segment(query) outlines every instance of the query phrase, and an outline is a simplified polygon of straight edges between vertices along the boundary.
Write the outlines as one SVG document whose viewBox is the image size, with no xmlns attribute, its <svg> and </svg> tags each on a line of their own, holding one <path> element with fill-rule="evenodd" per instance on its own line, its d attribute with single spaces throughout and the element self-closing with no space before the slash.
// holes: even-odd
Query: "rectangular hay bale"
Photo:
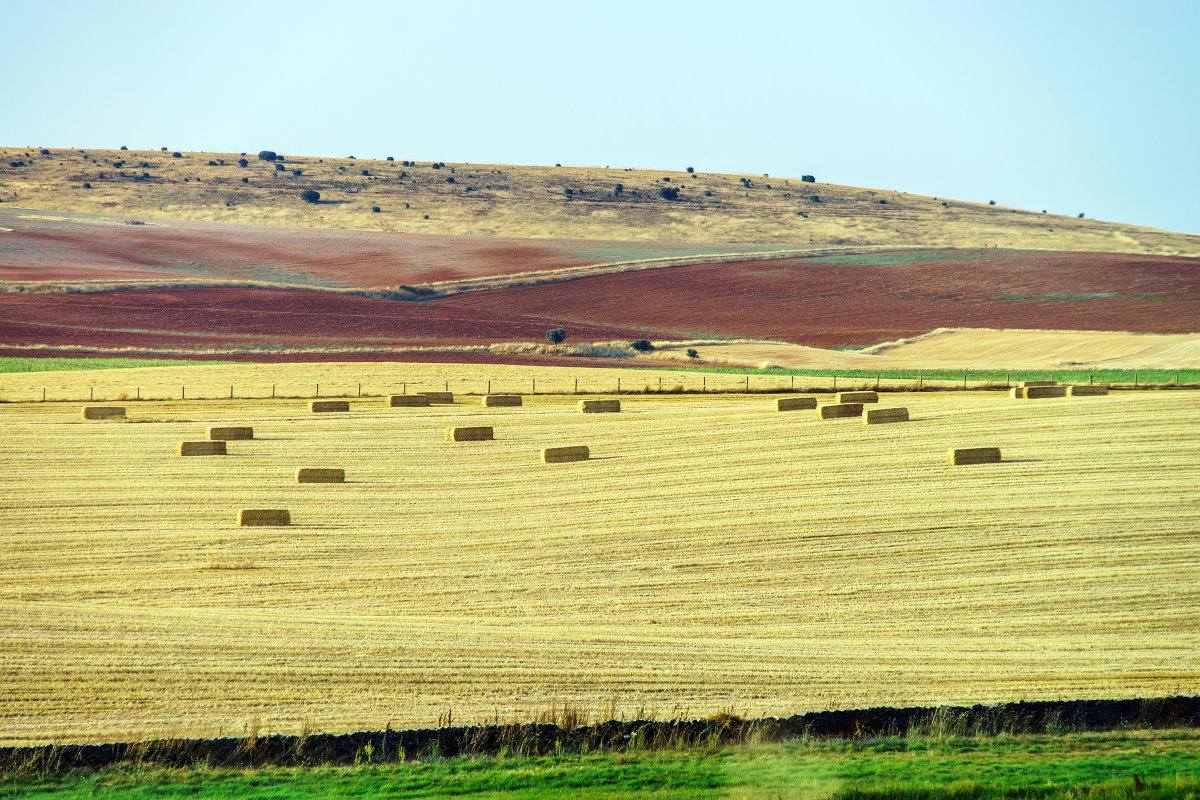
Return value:
<svg viewBox="0 0 1200 800">
<path fill-rule="evenodd" d="M 837 394 L 837 403 L 841 404 L 854 403 L 878 403 L 878 394 L 874 391 L 850 391 Z"/>
<path fill-rule="evenodd" d="M 1109 392 L 1109 387 L 1105 386 L 1089 385 L 1073 385 L 1068 387 L 1068 396 L 1106 396 Z"/>
<path fill-rule="evenodd" d="M 863 411 L 863 403 L 838 403 L 836 404 L 828 404 L 821 406 L 817 409 L 817 415 L 820 420 L 828 419 L 857 417 L 862 415 Z"/>
<path fill-rule="evenodd" d="M 238 526 L 286 526 L 291 524 L 290 513 L 287 509 L 241 509 L 238 515 Z"/>
<path fill-rule="evenodd" d="M 95 420 L 117 418 L 124 418 L 126 415 L 126 407 L 85 406 L 82 409 L 82 418 L 88 420 Z"/>
<path fill-rule="evenodd" d="M 183 456 L 216 455 L 227 455 L 226 442 L 223 440 L 216 441 L 184 441 L 179 443 L 178 448 L 178 455 Z"/>
<path fill-rule="evenodd" d="M 592 399 L 590 400 L 580 400 L 578 406 L 580 413 L 615 413 L 621 411 L 620 399 Z"/>
<path fill-rule="evenodd" d="M 545 463 L 561 463 L 586 460 L 590 457 L 590 452 L 588 446 L 565 446 L 561 447 L 544 448 L 541 452 L 541 460 Z"/>
<path fill-rule="evenodd" d="M 254 438 L 253 428 L 249 426 L 232 426 L 230 427 L 209 427 L 207 430 L 207 438 L 210 440 L 249 440 Z"/>
<path fill-rule="evenodd" d="M 333 412 L 349 412 L 349 402 L 342 400 L 325 400 L 323 401 L 315 400 L 310 402 L 310 410 L 312 413 Z"/>
<path fill-rule="evenodd" d="M 1059 383 L 1055 380 L 1034 380 L 1032 381 L 1025 381 L 1018 383 L 1018 387 L 1023 388 L 1050 386 L 1055 386 Z"/>
<path fill-rule="evenodd" d="M 1001 452 L 999 447 L 984 447 L 980 448 L 960 448 L 947 450 L 947 464 L 956 465 L 990 463 L 997 463 L 1001 461 Z"/>
<path fill-rule="evenodd" d="M 1067 396 L 1067 386 L 1045 385 L 1025 388 L 1025 399 L 1032 399 L 1055 398 Z"/>
<path fill-rule="evenodd" d="M 817 408 L 817 398 L 813 397 L 789 397 L 785 398 L 778 398 L 775 402 L 775 411 L 804 410 L 808 410 Z"/>
<path fill-rule="evenodd" d="M 1010 392 L 1010 397 L 1014 399 L 1025 399 L 1026 388 L 1017 386 L 1019 387 L 1013 387 Z"/>
<path fill-rule="evenodd" d="M 341 468 L 298 468 L 296 472 L 296 483 L 343 483 L 345 480 L 345 471 Z"/>
<path fill-rule="evenodd" d="M 518 395 L 487 395 L 483 397 L 482 405 L 487 407 L 508 406 L 522 406 L 522 396 Z"/>
<path fill-rule="evenodd" d="M 430 403 L 429 399 L 424 395 L 389 395 L 388 402 L 389 407 L 428 407 Z"/>
<path fill-rule="evenodd" d="M 452 392 L 420 392 L 419 395 L 427 398 L 428 404 L 454 404 L 454 397 Z"/>
<path fill-rule="evenodd" d="M 909 421 L 909 413 L 907 408 L 879 408 L 866 410 L 864 414 L 864 424 L 877 424 Z"/>
<path fill-rule="evenodd" d="M 444 439 L 448 442 L 479 441 L 492 440 L 494 437 L 493 428 L 489 426 L 466 426 L 462 427 L 447 427 Z"/>
</svg>

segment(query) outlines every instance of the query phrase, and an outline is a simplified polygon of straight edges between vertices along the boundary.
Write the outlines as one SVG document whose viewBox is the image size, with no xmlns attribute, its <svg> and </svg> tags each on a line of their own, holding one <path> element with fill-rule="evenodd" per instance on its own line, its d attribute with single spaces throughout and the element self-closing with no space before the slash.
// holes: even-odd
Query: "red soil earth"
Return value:
<svg viewBox="0 0 1200 800">
<path fill-rule="evenodd" d="M 261 281 L 329 288 L 409 285 L 615 261 L 709 252 L 712 248 L 674 244 L 517 239 L 298 228 L 277 228 L 257 225 L 148 219 L 142 224 L 128 224 L 120 218 L 0 208 L 0 282 L 149 280 L 200 281 Z"/>
<path fill-rule="evenodd" d="M 237 345 L 269 350 L 300 346 L 323 346 L 389 349 L 407 346 L 435 346 L 527 341 L 545 342 L 546 330 L 565 326 L 552 315 L 536 317 L 301 290 L 219 288 L 101 292 L 69 295 L 0 293 L 0 346 L 33 345 L 66 349 L 81 347 L 190 348 L 203 349 Z M 570 323 L 570 341 L 583 342 L 638 338 L 623 327 Z M 328 355 L 325 360 L 346 360 L 346 352 Z"/>
<path fill-rule="evenodd" d="M 432 301 L 437 305 L 489 314 L 554 315 L 568 331 L 582 325 L 616 324 L 639 327 L 644 338 L 764 337 L 817 347 L 862 346 L 917 335 L 941 327 L 1006 328 L 1188 333 L 1200 330 L 1200 258 L 1030 251 L 949 250 L 935 253 L 896 253 L 697 265 L 598 276 L 562 283 L 461 294 Z"/>
</svg>

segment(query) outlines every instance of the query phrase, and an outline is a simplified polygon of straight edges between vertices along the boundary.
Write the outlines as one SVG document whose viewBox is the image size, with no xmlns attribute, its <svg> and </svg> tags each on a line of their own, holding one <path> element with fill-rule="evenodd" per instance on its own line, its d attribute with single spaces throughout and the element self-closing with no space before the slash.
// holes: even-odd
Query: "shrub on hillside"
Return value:
<svg viewBox="0 0 1200 800">
<path fill-rule="evenodd" d="M 638 339 L 630 342 L 630 347 L 636 351 L 641 352 L 649 352 L 655 349 L 650 341 L 645 339 Z"/>
<path fill-rule="evenodd" d="M 308 189 L 301 193 L 301 199 L 305 202 L 312 204 L 315 204 L 319 202 L 321 197 L 320 193 L 312 189 Z"/>
<path fill-rule="evenodd" d="M 686 168 L 686 172 L 690 174 L 694 173 L 694 168 L 690 166 Z"/>
<path fill-rule="evenodd" d="M 697 350 L 693 348 L 687 348 L 686 353 L 687 357 L 694 359 L 699 357 L 699 354 Z"/>
<path fill-rule="evenodd" d="M 565 340 L 567 335 L 565 330 L 560 328 L 547 331 L 546 336 L 547 340 L 554 344 L 562 343 Z"/>
<path fill-rule="evenodd" d="M 372 206 L 371 211 L 372 209 L 372 213 L 380 213 L 382 209 L 378 206 Z"/>
<path fill-rule="evenodd" d="M 120 148 L 120 150 L 125 151 L 129 150 L 128 149 L 128 147 L 124 145 L 123 144 Z"/>
<path fill-rule="evenodd" d="M 240 158 L 238 161 L 238 165 L 243 168 L 248 167 L 248 160 L 244 158 Z"/>
<path fill-rule="evenodd" d="M 175 158 L 182 158 L 182 154 L 180 152 L 176 151 L 172 153 L 172 157 Z"/>
<path fill-rule="evenodd" d="M 669 201 L 677 200 L 679 196 L 679 191 L 677 188 L 669 187 L 661 187 L 658 194 L 663 198 Z"/>
<path fill-rule="evenodd" d="M 802 175 L 801 180 L 803 182 L 807 182 L 811 183 L 815 182 L 815 177 L 811 175 Z"/>
<path fill-rule="evenodd" d="M 264 150 L 258 152 L 258 159 L 265 161 L 274 161 L 277 159 L 277 155 L 274 151 Z"/>
</svg>

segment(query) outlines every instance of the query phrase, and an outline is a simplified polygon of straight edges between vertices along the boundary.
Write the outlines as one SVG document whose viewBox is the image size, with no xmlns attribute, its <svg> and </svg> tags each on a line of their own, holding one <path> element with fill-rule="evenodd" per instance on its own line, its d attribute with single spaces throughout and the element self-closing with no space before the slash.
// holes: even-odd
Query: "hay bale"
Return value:
<svg viewBox="0 0 1200 800">
<path fill-rule="evenodd" d="M 483 397 L 482 405 L 486 407 L 509 406 L 522 406 L 522 397 L 519 395 L 487 395 Z"/>
<path fill-rule="evenodd" d="M 389 407 L 428 407 L 430 402 L 426 395 L 389 395 L 388 402 Z"/>
<path fill-rule="evenodd" d="M 841 404 L 856 403 L 878 403 L 878 394 L 874 391 L 852 391 L 850 392 L 842 392 L 837 395 L 837 403 Z"/>
<path fill-rule="evenodd" d="M 183 456 L 218 455 L 227 455 L 226 444 L 225 440 L 218 440 L 216 441 L 184 441 L 179 443 L 178 448 L 178 455 Z"/>
<path fill-rule="evenodd" d="M 310 410 L 312 413 L 333 412 L 349 412 L 349 402 L 342 400 L 327 400 L 321 401 L 315 400 L 310 402 Z"/>
<path fill-rule="evenodd" d="M 590 452 L 588 446 L 565 446 L 561 447 L 545 448 L 541 450 L 541 460 L 545 463 L 560 463 L 587 460 L 590 456 Z"/>
<path fill-rule="evenodd" d="M 1077 396 L 1106 396 L 1109 392 L 1109 387 L 1105 386 L 1089 385 L 1073 385 L 1068 387 L 1067 395 L 1072 397 Z"/>
<path fill-rule="evenodd" d="M 233 426 L 231 427 L 209 427 L 207 430 L 207 438 L 210 440 L 249 440 L 254 439 L 253 428 L 249 426 Z"/>
<path fill-rule="evenodd" d="M 1025 395 L 1026 389 L 1022 387 L 1013 387 L 1010 392 L 1010 397 L 1014 399 L 1025 399 Z"/>
<path fill-rule="evenodd" d="M 907 408 L 880 408 L 874 409 L 866 410 L 864 414 L 864 424 L 877 424 L 909 421 L 909 413 Z"/>
<path fill-rule="evenodd" d="M 453 404 L 455 399 L 452 392 L 420 392 L 419 395 L 425 397 L 429 404 Z"/>
<path fill-rule="evenodd" d="M 1058 385 L 1058 382 L 1054 380 L 1037 380 L 1033 381 L 1026 381 L 1018 383 L 1019 388 L 1054 386 Z"/>
<path fill-rule="evenodd" d="M 789 397 L 775 399 L 775 411 L 806 410 L 817 408 L 817 399 L 814 397 Z"/>
<path fill-rule="evenodd" d="M 840 418 L 858 417 L 863 414 L 863 403 L 839 403 L 837 404 L 828 404 L 821 406 L 817 409 L 817 414 L 819 420 Z"/>
<path fill-rule="evenodd" d="M 956 465 L 990 463 L 997 463 L 1001 461 L 1001 450 L 997 447 L 985 447 L 981 448 L 966 448 L 950 449 L 947 454 L 947 464 Z"/>
<path fill-rule="evenodd" d="M 1055 398 L 1067 396 L 1067 387 L 1055 385 L 1042 385 L 1044 386 L 1029 387 L 1025 388 L 1025 399 L 1031 399 Z"/>
<path fill-rule="evenodd" d="M 289 511 L 285 509 L 241 509 L 238 515 L 238 526 L 289 526 L 291 521 Z"/>
<path fill-rule="evenodd" d="M 621 410 L 620 400 L 616 399 L 594 399 L 590 400 L 580 400 L 578 406 L 580 413 L 615 413 Z"/>
<path fill-rule="evenodd" d="M 97 420 L 117 418 L 123 418 L 127 415 L 125 407 L 85 406 L 82 409 L 82 418 L 86 420 Z"/>
<path fill-rule="evenodd" d="M 345 471 L 341 468 L 298 468 L 296 472 L 296 483 L 343 483 L 345 480 Z"/>
<path fill-rule="evenodd" d="M 464 427 L 447 427 L 445 435 L 446 442 L 479 441 L 491 440 L 494 438 L 493 433 L 493 428 L 488 426 L 468 426 Z"/>
</svg>

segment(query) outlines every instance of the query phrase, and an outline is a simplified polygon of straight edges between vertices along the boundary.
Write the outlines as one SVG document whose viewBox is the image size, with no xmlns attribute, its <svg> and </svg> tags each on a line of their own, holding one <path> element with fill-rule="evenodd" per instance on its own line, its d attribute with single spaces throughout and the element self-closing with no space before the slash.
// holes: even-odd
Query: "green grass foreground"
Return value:
<svg viewBox="0 0 1200 800">
<path fill-rule="evenodd" d="M 38 776 L 9 775 L 0 780 L 0 797 L 67 798 L 322 798 L 345 797 L 446 798 L 466 796 L 488 798 L 829 798 L 833 800 L 1044 800 L 1200 798 L 1200 731 L 1188 730 L 935 738 L 923 737 L 795 742 L 741 746 L 715 750 L 620 751 L 611 753 L 435 759 L 415 763 L 306 768 L 269 767 L 257 770 L 169 769 L 129 764 L 93 772 Z"/>
</svg>

